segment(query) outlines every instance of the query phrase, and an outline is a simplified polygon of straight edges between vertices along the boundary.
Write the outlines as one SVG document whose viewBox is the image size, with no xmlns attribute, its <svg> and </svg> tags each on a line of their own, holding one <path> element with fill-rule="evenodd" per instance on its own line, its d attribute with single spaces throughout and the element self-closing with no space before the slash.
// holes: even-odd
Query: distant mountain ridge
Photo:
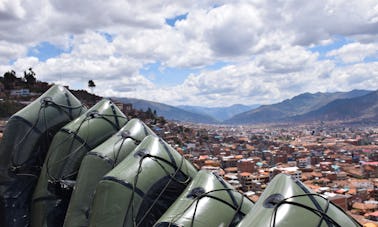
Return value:
<svg viewBox="0 0 378 227">
<path fill-rule="evenodd" d="M 317 120 L 324 121 L 333 121 L 337 120 L 347 122 L 378 122 L 378 90 L 369 93 L 365 95 L 351 98 L 341 99 L 337 99 L 318 109 L 299 116 L 292 117 L 290 120 L 303 122 L 308 121 L 313 121 Z"/>
<path fill-rule="evenodd" d="M 359 97 L 372 93 L 372 91 L 364 90 L 353 90 L 349 92 L 321 93 L 319 92 L 314 94 L 308 93 L 304 93 L 276 104 L 262 106 L 256 109 L 239 114 L 225 121 L 225 123 L 234 124 L 245 124 L 268 123 L 287 122 L 295 119 L 299 120 L 316 120 L 316 113 L 321 113 L 315 111 L 322 108 L 329 104 L 332 105 L 333 101 L 348 99 Z M 307 113 L 313 112 L 311 116 L 301 118 L 298 116 L 309 114 Z M 337 119 L 336 115 L 333 119 Z"/>
<path fill-rule="evenodd" d="M 237 114 L 245 112 L 256 108 L 260 106 L 258 105 L 251 105 L 249 106 L 240 104 L 237 104 L 226 107 L 207 107 L 195 106 L 183 105 L 177 106 L 178 108 L 191 112 L 210 116 L 217 120 L 217 121 L 222 122 L 232 117 Z"/>
<path fill-rule="evenodd" d="M 124 98 L 114 97 L 112 98 L 124 103 L 131 103 L 134 109 L 139 109 L 145 111 L 149 108 L 152 110 L 156 110 L 157 116 L 162 116 L 167 119 L 170 120 L 182 121 L 187 122 L 202 123 L 215 124 L 219 122 L 211 117 L 206 115 L 195 113 L 189 112 L 176 107 L 156 102 L 132 98 Z"/>
<path fill-rule="evenodd" d="M 226 107 L 210 107 L 188 106 L 180 106 L 176 107 L 156 102 L 131 98 L 115 98 L 124 103 L 131 103 L 135 109 L 141 109 L 145 111 L 149 108 L 156 111 L 158 115 L 170 120 L 199 123 L 214 124 L 241 124 L 280 123 L 320 121 L 338 121 L 373 122 L 378 122 L 378 91 L 358 90 L 353 90 L 348 92 L 319 93 L 304 93 L 278 103 L 270 105 L 255 106 L 248 106 L 239 104 Z"/>
</svg>

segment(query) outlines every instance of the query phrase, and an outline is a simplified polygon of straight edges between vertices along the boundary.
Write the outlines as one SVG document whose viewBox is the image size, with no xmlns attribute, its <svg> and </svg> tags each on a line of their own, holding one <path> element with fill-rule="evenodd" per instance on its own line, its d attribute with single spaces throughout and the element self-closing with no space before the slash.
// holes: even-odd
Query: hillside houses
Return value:
<svg viewBox="0 0 378 227">
<path fill-rule="evenodd" d="M 317 130 L 308 126 L 288 128 L 284 130 L 272 128 L 268 129 L 249 128 L 245 127 L 237 129 L 225 126 L 197 125 L 182 123 L 169 123 L 169 138 L 172 143 L 172 135 L 176 135 L 180 142 L 174 145 L 199 168 L 213 171 L 224 177 L 231 185 L 256 199 L 262 192 L 271 179 L 278 173 L 285 173 L 290 175 L 294 178 L 302 181 L 316 192 L 322 194 L 343 208 L 357 215 L 363 215 L 368 212 L 374 217 L 374 210 L 368 209 L 358 209 L 352 205 L 356 203 L 370 203 L 378 200 L 377 156 L 378 152 L 378 146 L 374 143 L 378 133 L 378 128 L 352 128 L 337 127 L 323 128 L 321 133 L 312 133 Z M 362 140 L 367 138 L 371 141 L 367 146 Z M 190 128 L 190 130 L 183 130 L 183 128 Z"/>
</svg>

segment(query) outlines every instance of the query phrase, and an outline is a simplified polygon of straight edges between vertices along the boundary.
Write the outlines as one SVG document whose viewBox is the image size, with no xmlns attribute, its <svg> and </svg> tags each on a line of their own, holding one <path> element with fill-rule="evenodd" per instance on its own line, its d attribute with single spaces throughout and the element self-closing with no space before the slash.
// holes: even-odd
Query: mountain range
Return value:
<svg viewBox="0 0 378 227">
<path fill-rule="evenodd" d="M 248 106 L 240 104 L 236 104 L 231 106 L 225 107 L 206 107 L 196 106 L 182 105 L 177 107 L 179 108 L 189 112 L 196 113 L 203 115 L 207 115 L 210 116 L 219 122 L 222 122 L 232 117 L 237 114 L 245 112 L 251 110 L 255 109 L 261 105 L 252 105 Z"/>
<path fill-rule="evenodd" d="M 236 115 L 229 119 L 225 121 L 225 123 L 236 124 L 248 124 L 265 123 L 286 122 L 292 119 L 306 119 L 310 119 L 309 117 L 300 118 L 299 116 L 308 114 L 322 108 L 328 104 L 332 105 L 331 103 L 336 100 L 341 100 L 359 97 L 366 95 L 373 91 L 361 90 L 351 90 L 353 91 L 345 92 L 323 93 L 320 92 L 312 94 L 313 93 L 304 93 L 294 97 L 275 104 L 269 105 L 264 105 L 254 110 L 252 110 Z M 315 121 L 315 117 L 311 118 Z M 318 117 L 323 118 L 322 115 Z M 327 114 L 324 111 L 323 114 Z"/>
<path fill-rule="evenodd" d="M 323 121 L 373 122 L 378 122 L 378 91 L 358 90 L 353 90 L 348 92 L 319 93 L 304 93 L 275 104 L 258 106 L 258 105 L 247 106 L 239 104 L 226 107 L 210 107 L 188 106 L 179 106 L 175 107 L 160 103 L 137 99 L 125 98 L 115 98 L 122 102 L 133 104 L 133 108 L 145 110 L 149 108 L 156 111 L 158 115 L 170 120 L 184 121 L 188 122 L 214 124 L 218 123 L 227 124 L 247 124 L 300 122 Z"/>
<path fill-rule="evenodd" d="M 355 122 L 378 122 L 378 90 L 369 93 L 365 95 L 351 98 L 343 99 L 338 99 L 331 102 L 318 109 L 299 116 L 292 117 L 291 120 L 300 122 L 307 121 L 313 121 L 317 120 L 326 121 L 332 121 Z"/>
<path fill-rule="evenodd" d="M 158 116 L 162 116 L 168 120 L 172 120 L 188 122 L 201 123 L 213 124 L 220 123 L 216 119 L 208 115 L 192 112 L 187 111 L 176 107 L 161 103 L 150 101 L 140 99 L 130 98 L 120 98 L 114 97 L 112 98 L 124 103 L 131 103 L 134 109 L 142 110 L 145 111 L 149 108 L 157 113 Z"/>
</svg>

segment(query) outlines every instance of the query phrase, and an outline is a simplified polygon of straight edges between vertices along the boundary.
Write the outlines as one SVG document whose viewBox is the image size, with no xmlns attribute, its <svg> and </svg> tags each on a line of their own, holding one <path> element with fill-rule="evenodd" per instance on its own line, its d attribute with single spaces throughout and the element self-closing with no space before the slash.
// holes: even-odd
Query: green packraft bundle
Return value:
<svg viewBox="0 0 378 227">
<path fill-rule="evenodd" d="M 112 169 L 137 147 L 137 146 L 147 135 L 155 135 L 153 131 L 149 128 L 139 119 L 131 119 L 119 132 L 91 151 L 86 154 L 81 164 L 77 179 L 67 212 L 64 225 L 65 227 L 88 226 L 88 217 L 94 194 L 97 185 L 104 175 Z"/>
<path fill-rule="evenodd" d="M 0 145 L 0 226 L 23 227 L 29 225 L 31 196 L 33 192 L 50 144 L 53 137 L 60 128 L 82 114 L 86 109 L 77 98 L 72 95 L 66 88 L 62 86 L 54 85 L 47 91 L 37 99 L 27 106 L 10 117 L 5 127 L 3 138 Z"/>
<path fill-rule="evenodd" d="M 154 225 L 156 227 L 173 226 L 171 227 L 188 226 L 204 227 L 211 226 L 234 226 L 250 211 L 253 206 L 253 202 L 246 198 L 239 192 L 235 191 L 231 185 L 226 182 L 220 177 L 208 171 L 201 170 L 196 176 L 191 183 L 174 203 Z"/>
<path fill-rule="evenodd" d="M 283 174 L 279 174 L 274 177 L 252 209 L 247 215 L 236 227 L 248 227 L 252 226 L 271 227 L 313 226 L 331 227 L 336 226 L 344 227 L 349 226 L 361 226 L 360 224 L 338 207 L 325 198 L 318 194 L 314 193 L 301 182 L 293 179 L 289 175 Z"/>
<path fill-rule="evenodd" d="M 126 124 L 127 119 L 121 111 L 109 100 L 103 99 L 81 116 L 60 129 L 54 137 L 49 150 L 32 199 L 32 214 L 31 227 L 56 226 L 62 226 L 63 224 L 66 211 L 81 162 L 86 153 L 102 143 L 118 131 Z"/>
<path fill-rule="evenodd" d="M 143 226 L 152 226 L 157 220 L 162 215 L 184 190 L 195 176 L 197 172 L 193 165 L 161 139 L 155 136 L 149 136 L 144 139 L 140 145 L 112 170 L 104 176 L 97 186 L 93 203 L 90 215 L 90 226 L 102 227 Z"/>
</svg>

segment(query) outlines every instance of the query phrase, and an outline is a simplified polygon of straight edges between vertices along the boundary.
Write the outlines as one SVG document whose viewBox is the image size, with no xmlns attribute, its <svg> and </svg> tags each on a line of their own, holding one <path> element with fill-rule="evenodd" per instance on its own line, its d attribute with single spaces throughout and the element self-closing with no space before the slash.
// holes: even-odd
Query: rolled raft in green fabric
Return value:
<svg viewBox="0 0 378 227">
<path fill-rule="evenodd" d="M 303 184 L 302 182 L 293 180 L 289 175 L 279 174 L 271 181 L 255 205 L 249 213 L 236 227 L 265 226 L 270 227 L 315 226 L 329 227 L 334 226 L 348 227 L 361 225 L 348 215 L 340 208 L 329 201 L 320 195 L 314 193 Z"/>
<path fill-rule="evenodd" d="M 174 203 L 154 225 L 156 227 L 164 227 L 169 226 L 176 227 L 180 226 L 197 227 L 220 226 L 234 226 L 250 211 L 253 206 L 253 202 L 234 189 L 220 177 L 210 172 L 203 170 L 201 170 L 186 189 Z"/>
<path fill-rule="evenodd" d="M 38 177 L 51 141 L 58 130 L 73 119 L 76 118 L 86 110 L 78 99 L 73 96 L 66 88 L 62 86 L 54 85 L 47 91 L 37 99 L 10 117 L 6 125 L 2 140 L 0 146 L 0 226 L 4 227 L 9 226 L 15 227 L 22 226 L 28 226 L 30 221 L 30 207 L 32 194 L 36 185 Z"/>
<path fill-rule="evenodd" d="M 144 138 L 149 135 L 155 135 L 153 131 L 149 128 L 139 119 L 132 119 L 116 134 L 100 145 L 86 154 L 81 164 L 76 183 L 71 198 L 64 224 L 65 227 L 89 226 L 89 222 L 88 218 L 90 205 L 92 204 L 94 193 L 97 185 L 104 175 L 112 169 L 130 153 L 131 153 Z"/>
<path fill-rule="evenodd" d="M 40 175 L 37 186 L 33 195 L 32 206 L 32 214 L 31 227 L 38 227 L 51 226 L 55 227 L 62 226 L 64 221 L 66 211 L 81 162 L 86 153 L 102 143 L 119 130 L 128 120 L 121 111 L 109 100 L 103 99 L 80 117 L 60 129 L 53 139 Z"/>
<path fill-rule="evenodd" d="M 149 136 L 144 139 L 140 145 L 112 170 L 104 176 L 97 186 L 93 203 L 90 214 L 90 226 L 97 227 L 148 226 L 152 226 L 177 198 L 195 176 L 197 172 L 193 165 L 165 142 L 161 139 L 155 136 Z"/>
</svg>

